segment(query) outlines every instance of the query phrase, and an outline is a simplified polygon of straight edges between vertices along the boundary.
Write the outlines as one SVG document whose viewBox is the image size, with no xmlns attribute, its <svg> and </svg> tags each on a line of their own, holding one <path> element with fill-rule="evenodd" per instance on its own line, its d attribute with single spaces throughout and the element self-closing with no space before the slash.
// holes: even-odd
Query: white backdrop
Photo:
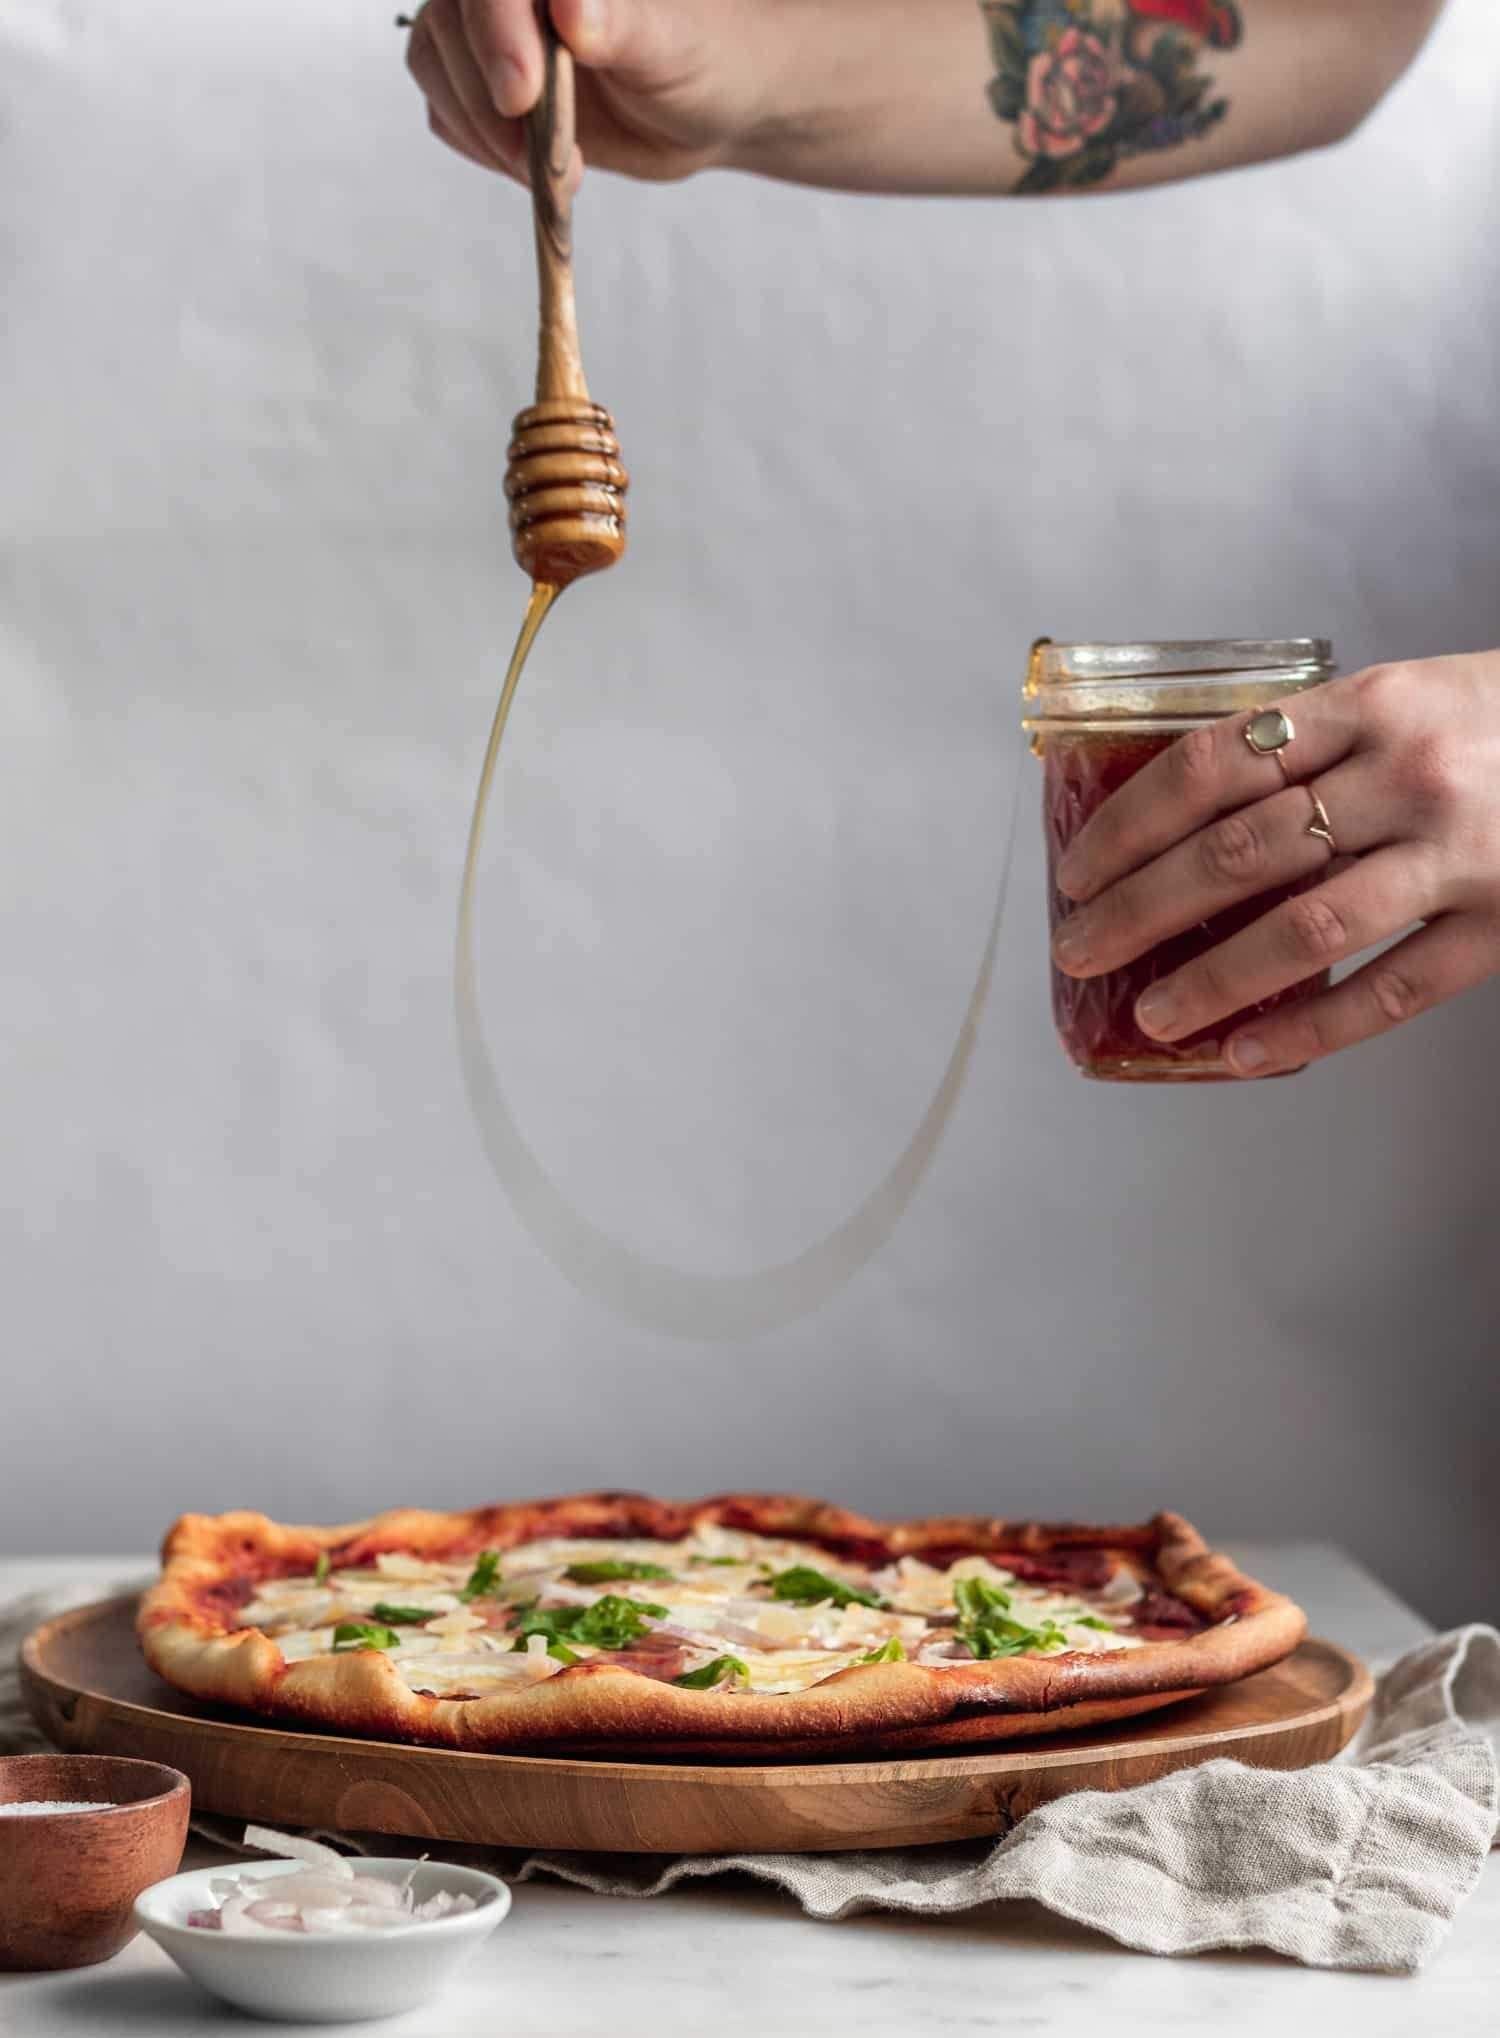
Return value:
<svg viewBox="0 0 1500 2038">
<path fill-rule="evenodd" d="M 1495 989 L 1293 1083 L 1180 1096 L 1080 1084 L 1051 1040 L 1031 763 L 995 993 L 953 1131 L 913 1208 L 875 1263 L 818 1316 L 745 1346 L 681 1342 L 620 1326 L 542 1259 L 493 1183 L 465 1108 L 451 1032 L 450 949 L 468 801 L 523 586 L 507 555 L 500 490 L 509 417 L 528 396 L 534 299 L 525 201 L 429 143 L 384 0 L 260 0 L 205 10 L 180 0 L 10 0 L 0 15 L 0 529 L 3 1367 L 0 1545 L 141 1547 L 181 1508 L 252 1504 L 310 1519 L 607 1481 L 682 1491 L 787 1483 L 879 1508 L 1127 1513 L 1177 1503 L 1215 1532 L 1337 1536 L 1439 1617 L 1492 1612 L 1497 1369 Z M 638 1249 L 702 1271 L 737 1271 L 804 1246 L 862 1195 L 903 1143 L 949 1051 L 994 900 L 1017 764 L 1018 681 L 1031 637 L 1329 633 L 1347 664 L 1500 643 L 1500 25 L 1491 0 L 1457 0 L 1418 68 L 1346 149 L 1149 198 L 1035 205 L 856 200 L 717 178 L 666 191 L 590 179 L 577 221 L 585 352 L 635 475 L 628 561 L 562 604 L 516 714 L 480 899 L 490 1040 L 525 1133 L 586 1214 Z"/>
</svg>

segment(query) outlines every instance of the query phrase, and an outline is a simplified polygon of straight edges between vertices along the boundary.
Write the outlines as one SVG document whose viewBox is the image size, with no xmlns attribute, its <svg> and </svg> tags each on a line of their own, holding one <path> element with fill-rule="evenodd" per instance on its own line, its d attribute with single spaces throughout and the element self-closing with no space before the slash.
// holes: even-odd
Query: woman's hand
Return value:
<svg viewBox="0 0 1500 2038">
<path fill-rule="evenodd" d="M 1327 871 L 1323 880 L 1142 993 L 1135 1016 L 1145 1034 L 1173 1042 L 1407 931 L 1404 939 L 1306 1003 L 1248 1022 L 1224 1043 L 1234 1072 L 1257 1077 L 1284 1072 L 1387 1031 L 1500 971 L 1500 651 L 1366 670 L 1285 701 L 1296 735 L 1280 752 L 1293 783 L 1285 783 L 1275 755 L 1255 753 L 1244 738 L 1245 715 L 1194 731 L 1151 762 L 1099 809 L 1071 844 L 1056 874 L 1060 890 L 1079 904 L 1054 937 L 1054 956 L 1065 974 L 1085 979 L 1118 968 L 1164 940 L 1256 895 Z M 1338 854 L 1310 830 L 1314 793 L 1326 811 Z"/>
<path fill-rule="evenodd" d="M 790 57 L 790 0 L 552 0 L 552 19 L 577 62 L 577 131 L 582 156 L 592 163 L 644 179 L 677 180 L 707 166 L 740 162 L 772 104 L 783 110 L 789 96 L 775 86 Z M 442 140 L 480 164 L 526 181 L 526 153 L 522 119 L 540 96 L 544 54 L 533 0 L 428 0 L 416 17 L 409 41 L 408 66 L 429 102 L 429 125 Z"/>
</svg>

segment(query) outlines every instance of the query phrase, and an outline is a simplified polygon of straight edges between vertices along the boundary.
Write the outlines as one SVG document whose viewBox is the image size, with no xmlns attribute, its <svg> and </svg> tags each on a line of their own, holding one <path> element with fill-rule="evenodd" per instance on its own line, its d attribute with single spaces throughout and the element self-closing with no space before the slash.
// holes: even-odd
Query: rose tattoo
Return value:
<svg viewBox="0 0 1500 2038">
<path fill-rule="evenodd" d="M 987 90 L 996 115 L 1014 127 L 1016 147 L 1028 165 L 1016 188 L 1023 193 L 1082 187 L 1102 181 L 1125 156 L 1175 145 L 1203 134 L 1227 113 L 1228 100 L 1212 96 L 1213 80 L 1198 67 L 1204 49 L 1232 49 L 1242 37 L 1241 18 L 1234 0 L 981 0 L 997 71 Z"/>
</svg>

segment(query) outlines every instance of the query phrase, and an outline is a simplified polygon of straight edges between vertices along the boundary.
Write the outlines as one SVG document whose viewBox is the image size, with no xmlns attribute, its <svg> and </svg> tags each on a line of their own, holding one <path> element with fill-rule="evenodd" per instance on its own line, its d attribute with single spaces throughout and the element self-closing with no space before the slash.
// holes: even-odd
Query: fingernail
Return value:
<svg viewBox="0 0 1500 2038">
<path fill-rule="evenodd" d="M 1252 1073 L 1265 1066 L 1269 1059 L 1269 1052 L 1263 1040 L 1255 1035 L 1238 1035 L 1227 1046 L 1227 1057 L 1233 1069 L 1241 1073 Z"/>
<path fill-rule="evenodd" d="M 1070 897 L 1080 898 L 1087 889 L 1087 874 L 1083 859 L 1070 852 L 1063 858 L 1056 871 L 1056 881 L 1058 888 Z"/>
<path fill-rule="evenodd" d="M 524 106 L 530 82 L 525 64 L 519 57 L 508 52 L 503 55 L 501 62 L 500 111 L 507 116 L 515 116 L 518 109 Z"/>
<path fill-rule="evenodd" d="M 601 45 L 606 39 L 608 28 L 608 0 L 580 0 L 579 23 L 581 37 L 590 44 Z"/>
<path fill-rule="evenodd" d="M 1088 928 L 1082 916 L 1074 916 L 1064 923 L 1054 938 L 1053 953 L 1058 965 L 1067 970 L 1080 969 L 1088 963 L 1090 948 Z"/>
<path fill-rule="evenodd" d="M 1166 1035 L 1175 1029 L 1180 1004 L 1175 993 L 1168 985 L 1160 984 L 1148 988 L 1137 1001 L 1135 1015 L 1138 1023 L 1146 1033 L 1156 1036 Z"/>
</svg>

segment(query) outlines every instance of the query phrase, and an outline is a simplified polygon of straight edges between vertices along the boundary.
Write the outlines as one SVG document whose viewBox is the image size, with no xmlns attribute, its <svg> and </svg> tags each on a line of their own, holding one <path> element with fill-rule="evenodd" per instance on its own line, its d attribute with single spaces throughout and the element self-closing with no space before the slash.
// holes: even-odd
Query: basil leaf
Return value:
<svg viewBox="0 0 1500 2038">
<path fill-rule="evenodd" d="M 383 1601 L 375 1603 L 371 1611 L 375 1620 L 392 1625 L 405 1625 L 420 1624 L 437 1617 L 433 1609 L 395 1605 Z"/>
<path fill-rule="evenodd" d="M 1082 1626 L 1106 1632 L 1114 1632 L 1112 1624 L 1103 1618 L 1090 1614 L 1085 1614 L 1071 1618 L 1070 1624 Z"/>
<path fill-rule="evenodd" d="M 328 1577 L 331 1567 L 331 1560 L 328 1550 L 319 1551 L 313 1573 L 313 1582 L 318 1585 L 323 1584 Z"/>
<path fill-rule="evenodd" d="M 575 1636 L 586 1643 L 608 1648 L 622 1646 L 621 1642 L 612 1639 L 613 1632 L 619 1631 L 626 1640 L 633 1640 L 646 1630 L 647 1619 L 667 1619 L 670 1611 L 665 1605 L 611 1595 L 604 1595 L 591 1605 L 578 1610 L 581 1616 L 573 1631 Z"/>
<path fill-rule="evenodd" d="M 1030 1628 L 1022 1623 L 997 1616 L 988 1623 L 961 1630 L 961 1636 L 976 1657 L 986 1659 L 1014 1656 L 1031 1653 L 1055 1653 L 1066 1648 L 1066 1637 L 1062 1629 L 1048 1618 L 1040 1627 Z"/>
<path fill-rule="evenodd" d="M 336 1625 L 333 1636 L 333 1651 L 337 1652 L 368 1647 L 387 1650 L 399 1646 L 400 1638 L 391 1627 L 369 1622 L 346 1621 Z"/>
<path fill-rule="evenodd" d="M 488 1550 L 480 1553 L 471 1572 L 470 1577 L 458 1595 L 460 1600 L 467 1603 L 473 1599 L 491 1593 L 500 1582 L 499 1557 L 497 1552 Z"/>
<path fill-rule="evenodd" d="M 885 1642 L 857 1659 L 860 1664 L 870 1664 L 886 1662 L 899 1662 L 907 1660 L 904 1647 L 899 1637 L 892 1636 Z"/>
<path fill-rule="evenodd" d="M 981 1623 L 996 1615 L 1008 1615 L 1012 1604 L 1012 1594 L 982 1578 L 966 1578 L 955 1581 L 954 1597 L 961 1623 Z"/>
<path fill-rule="evenodd" d="M 876 1596 L 833 1578 L 811 1566 L 801 1565 L 774 1574 L 770 1580 L 771 1593 L 776 1599 L 807 1605 L 830 1601 L 840 1609 L 855 1603 L 876 1609 L 882 1604 Z"/>
<path fill-rule="evenodd" d="M 566 1666 L 578 1663 L 581 1659 L 577 1653 L 562 1642 L 554 1640 L 549 1643 L 546 1653 L 553 1658 Z"/>
<path fill-rule="evenodd" d="M 1027 1638 L 1003 1639 L 989 1629 L 975 1629 L 962 1637 L 974 1657 L 983 1660 L 1013 1657 L 1028 1653 L 1028 1643 Z"/>
<path fill-rule="evenodd" d="M 695 1670 L 685 1673 L 671 1680 L 675 1686 L 693 1689 L 708 1689 L 723 1683 L 747 1684 L 749 1675 L 748 1668 L 739 1658 L 723 1654 Z"/>
<path fill-rule="evenodd" d="M 1013 1595 L 981 1578 L 968 1578 L 955 1581 L 954 1596 L 959 1616 L 958 1635 L 976 1658 L 986 1660 L 1032 1653 L 1055 1653 L 1068 1647 L 1065 1632 L 1054 1619 L 1046 1616 L 1036 1628 L 1010 1617 Z"/>
<path fill-rule="evenodd" d="M 748 1563 L 749 1559 L 723 1555 L 706 1555 L 693 1553 L 688 1556 L 688 1562 L 693 1565 L 723 1567 L 736 1566 Z"/>
<path fill-rule="evenodd" d="M 543 1634 L 550 1644 L 565 1640 L 608 1650 L 623 1649 L 648 1631 L 647 1618 L 667 1618 L 668 1608 L 607 1593 L 589 1605 L 542 1609 L 534 1604 L 519 1610 L 512 1631 L 517 1638 L 514 1648 L 523 1649 L 530 1634 Z"/>
<path fill-rule="evenodd" d="M 620 1580 L 652 1580 L 671 1579 L 674 1574 L 668 1569 L 655 1563 L 610 1559 L 577 1562 L 568 1566 L 563 1575 L 569 1580 L 582 1584 L 602 1583 Z"/>
</svg>

